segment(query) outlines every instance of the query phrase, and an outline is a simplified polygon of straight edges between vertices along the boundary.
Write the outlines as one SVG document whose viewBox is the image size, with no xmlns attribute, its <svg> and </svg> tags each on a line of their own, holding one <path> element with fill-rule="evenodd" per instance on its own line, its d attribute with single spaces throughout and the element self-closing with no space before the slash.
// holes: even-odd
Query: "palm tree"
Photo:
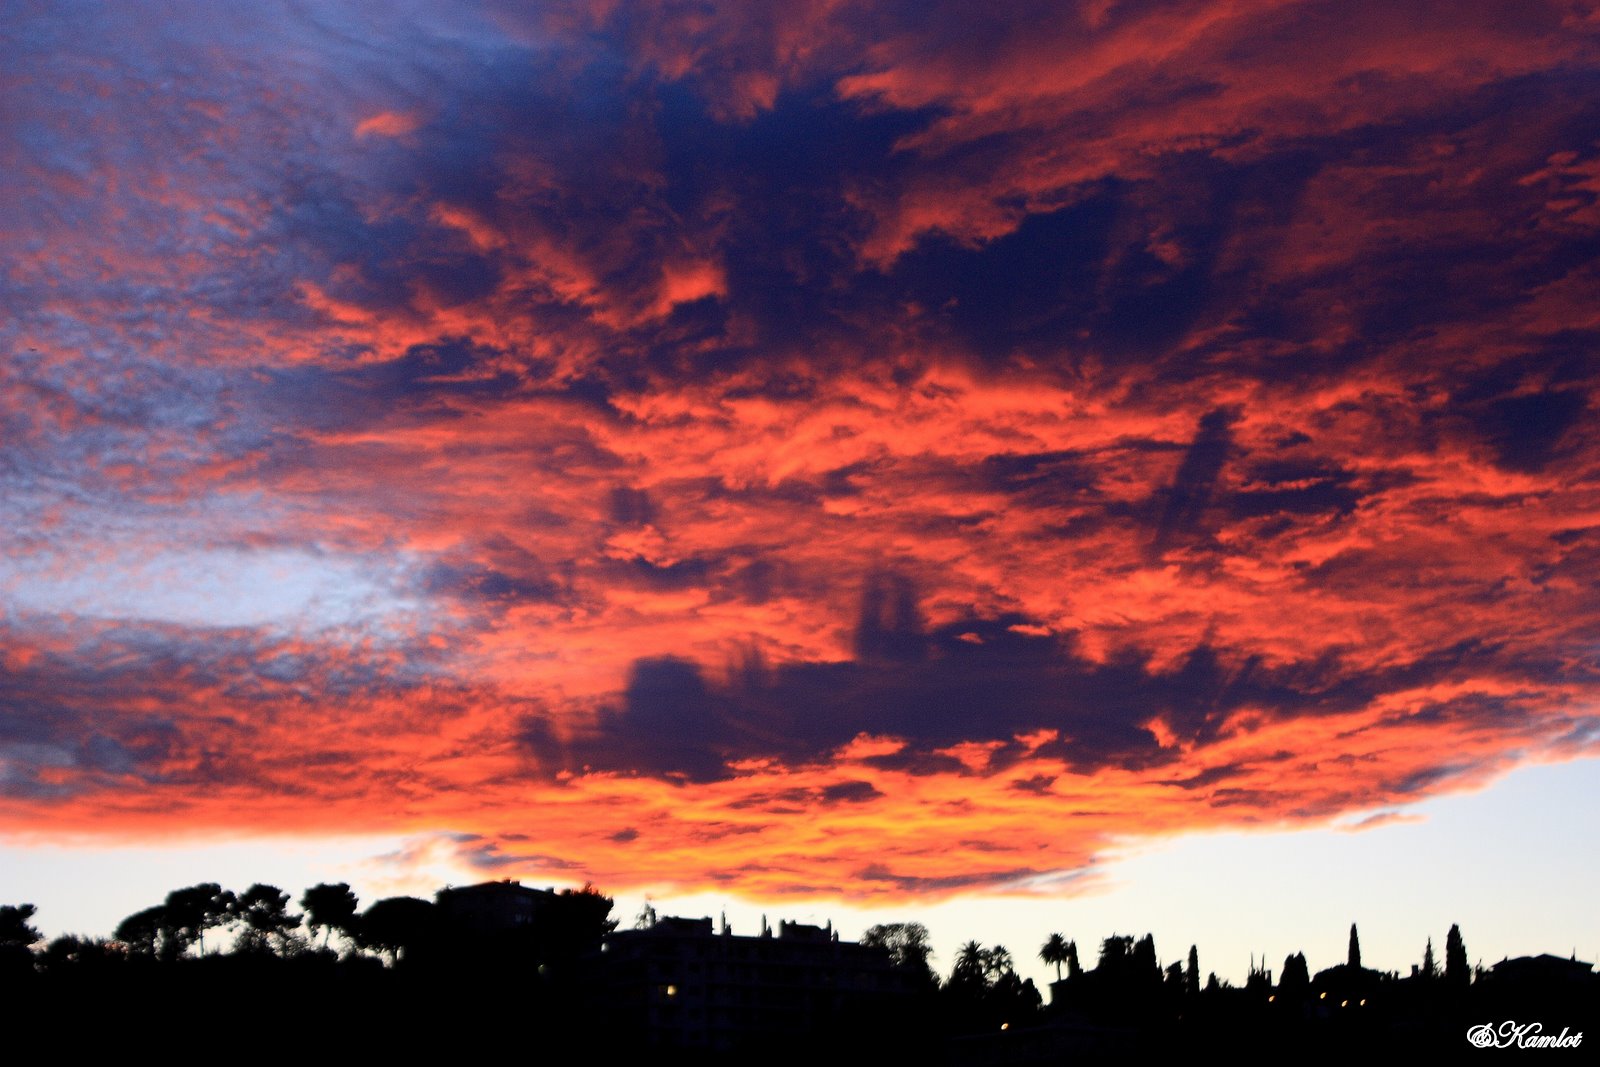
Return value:
<svg viewBox="0 0 1600 1067">
<path fill-rule="evenodd" d="M 1013 971 L 1013 963 L 1011 955 L 1003 945 L 997 945 L 983 953 L 983 966 L 986 982 L 992 984 L 999 980 L 1002 976 Z"/>
<path fill-rule="evenodd" d="M 985 985 L 985 970 L 986 952 L 977 941 L 970 941 L 959 948 L 954 964 L 949 985 L 959 988 L 971 986 L 981 990 Z"/>
<path fill-rule="evenodd" d="M 1063 935 L 1058 933 L 1052 933 L 1039 952 L 1039 957 L 1042 961 L 1055 966 L 1057 973 L 1057 981 L 1062 981 L 1061 968 L 1068 958 L 1067 951 L 1067 942 Z"/>
</svg>

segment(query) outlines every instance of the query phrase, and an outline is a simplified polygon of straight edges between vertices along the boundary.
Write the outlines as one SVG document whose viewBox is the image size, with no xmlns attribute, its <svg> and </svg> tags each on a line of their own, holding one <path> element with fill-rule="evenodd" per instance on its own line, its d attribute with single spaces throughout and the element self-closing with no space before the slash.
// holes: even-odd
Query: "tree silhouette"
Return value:
<svg viewBox="0 0 1600 1067">
<path fill-rule="evenodd" d="M 1042 999 L 1031 979 L 1023 980 L 1012 969 L 1005 969 L 997 978 L 989 994 L 992 1010 L 1003 1017 L 1002 1021 L 1013 1023 L 1023 1021 L 1037 1012 L 1042 1003 Z"/>
<path fill-rule="evenodd" d="M 237 917 L 245 925 L 238 942 L 238 950 L 246 953 L 262 954 L 271 953 L 275 947 L 280 955 L 290 955 L 295 939 L 293 931 L 300 925 L 301 917 L 287 912 L 290 895 L 275 886 L 256 883 L 237 899 Z"/>
<path fill-rule="evenodd" d="M 1159 993 L 1165 976 L 1156 957 L 1153 936 L 1148 934 L 1137 940 L 1129 935 L 1111 935 L 1101 942 L 1099 959 L 1093 971 L 1087 976 L 1097 997 L 1109 1000 L 1120 1000 L 1129 1005 Z"/>
<path fill-rule="evenodd" d="M 204 931 L 229 923 L 233 917 L 237 902 L 233 893 L 223 890 L 217 883 L 203 883 L 170 892 L 165 902 L 162 953 L 166 958 L 176 958 L 184 954 L 191 944 L 198 944 L 200 952 L 204 956 Z"/>
<path fill-rule="evenodd" d="M 985 971 L 986 956 L 984 948 L 976 941 L 968 941 L 958 951 L 948 984 L 949 988 L 981 991 L 987 985 Z"/>
<path fill-rule="evenodd" d="M 318 884 L 302 896 L 311 937 L 341 929 L 362 952 L 317 952 L 286 967 L 243 959 L 185 961 L 206 932 L 232 917 L 240 931 L 236 955 L 290 955 L 307 940 L 287 892 L 260 882 L 236 897 L 209 882 L 169 893 L 165 901 L 122 919 L 113 942 L 63 935 L 40 950 L 34 905 L 0 906 L 0 988 L 58 990 L 75 1003 L 94 997 L 128 1006 L 127 1018 L 156 1019 L 157 1005 L 192 1003 L 193 990 L 224 980 L 234 1001 L 268 1012 L 276 981 L 316 998 L 340 998 L 348 1014 L 399 1001 L 402 1011 L 437 1011 L 442 1019 L 470 1011 L 507 1014 L 527 1000 L 542 1017 L 588 1033 L 631 1011 L 621 999 L 603 1000 L 637 978 L 624 954 L 592 951 L 615 926 L 612 900 L 594 888 L 535 894 L 537 905 L 482 931 L 460 920 L 450 907 L 407 896 L 380 899 L 360 915 L 348 884 Z M 1080 970 L 1075 943 L 1051 932 L 1037 955 L 1057 972 L 1054 1004 L 1066 1026 L 1033 1051 L 1044 1051 L 1056 1037 L 1074 1048 L 1080 1026 L 1169 1038 L 1199 1038 L 1263 1021 L 1273 1034 L 1339 1042 L 1347 1024 L 1426 1038 L 1466 1016 L 1471 975 L 1459 926 L 1450 925 L 1442 962 L 1428 937 L 1418 974 L 1441 982 L 1409 982 L 1362 967 L 1357 927 L 1351 924 L 1347 961 L 1310 976 L 1304 953 L 1286 957 L 1274 998 L 1265 958 L 1252 955 L 1248 980 L 1240 990 L 1211 974 L 1202 991 L 1197 945 L 1162 970 L 1151 935 L 1106 937 L 1093 972 Z M 889 923 L 870 927 L 859 939 L 879 962 L 835 944 L 828 999 L 849 1016 L 840 1034 L 872 1033 L 885 1049 L 893 1034 L 919 1034 L 932 1054 L 939 1039 L 966 1040 L 1022 1028 L 1041 1015 L 1039 990 L 1017 973 L 1007 948 L 966 941 L 942 990 L 931 970 L 929 931 L 919 923 Z M 1532 988 L 1513 976 L 1470 991 L 1472 1008 L 1509 1018 Z M 748 1027 L 753 1039 L 788 1041 L 787 1008 Z M 912 983 L 882 981 L 885 955 L 893 968 L 928 979 L 922 996 L 900 996 Z M 787 946 L 764 942 L 745 959 L 782 965 Z M 691 962 L 676 980 L 669 966 L 649 980 L 694 982 L 707 969 Z M 1011 1033 L 995 1046 L 1025 1054 L 1036 1036 Z"/>
<path fill-rule="evenodd" d="M 1009 1027 L 1021 1024 L 1037 1013 L 1042 1000 L 1032 980 L 1023 980 L 1015 971 L 1012 955 L 1002 944 L 987 948 L 975 941 L 968 941 L 958 952 L 952 973 L 943 990 L 956 1025 L 984 1030 L 1003 1025 Z"/>
<path fill-rule="evenodd" d="M 1253 960 L 1247 975 L 1246 990 L 1253 993 L 1260 994 L 1269 993 L 1272 987 L 1271 974 L 1265 967 L 1265 959 L 1264 954 L 1258 964 Z"/>
<path fill-rule="evenodd" d="M 1306 991 L 1311 983 L 1307 961 L 1303 953 L 1296 953 L 1286 957 L 1278 988 L 1282 992 L 1288 993 L 1293 992 L 1297 993 Z"/>
<path fill-rule="evenodd" d="M 884 948 L 888 952 L 892 964 L 911 975 L 923 986 L 937 985 L 937 979 L 930 966 L 931 948 L 929 931 L 920 923 L 911 922 L 874 925 L 864 932 L 860 944 Z"/>
<path fill-rule="evenodd" d="M 435 904 L 412 896 L 383 898 L 371 905 L 360 917 L 355 930 L 357 943 L 363 948 L 389 953 L 391 966 L 397 964 L 403 955 L 409 960 L 420 951 L 425 951 L 436 939 L 438 922 Z"/>
<path fill-rule="evenodd" d="M 985 984 L 993 985 L 1003 976 L 1013 972 L 1013 963 L 1011 955 L 1004 946 L 998 945 L 981 953 L 981 964 Z"/>
<path fill-rule="evenodd" d="M 1148 933 L 1134 945 L 1131 963 L 1134 975 L 1138 978 L 1147 981 L 1154 980 L 1158 982 L 1161 974 L 1152 934 Z"/>
<path fill-rule="evenodd" d="M 613 899 L 597 890 L 591 883 L 586 883 L 580 890 L 564 889 L 558 895 L 555 905 L 561 927 L 568 932 L 571 941 L 576 949 L 598 948 L 605 935 L 616 929 L 618 922 L 609 918 L 614 903 Z"/>
<path fill-rule="evenodd" d="M 1040 947 L 1039 958 L 1044 962 L 1055 966 L 1058 982 L 1062 980 L 1061 969 L 1068 958 L 1067 950 L 1068 942 L 1061 933 L 1051 933 L 1047 941 Z"/>
<path fill-rule="evenodd" d="M 155 957 L 160 950 L 163 932 L 170 927 L 165 905 L 155 905 L 124 918 L 115 929 L 114 938 L 128 947 L 129 953 L 136 956 Z"/>
<path fill-rule="evenodd" d="M 1095 971 L 1109 975 L 1123 973 L 1132 954 L 1133 938 L 1129 936 L 1112 935 L 1102 940 Z"/>
<path fill-rule="evenodd" d="M 350 935 L 359 904 L 358 898 L 346 883 L 331 884 L 321 883 L 306 890 L 299 904 L 305 909 L 307 925 L 313 935 L 320 929 L 324 935 L 324 948 L 331 932 L 337 930 L 346 937 Z"/>
<path fill-rule="evenodd" d="M 31 947 L 41 939 L 41 935 L 29 922 L 38 909 L 32 904 L 0 906 L 0 967 L 9 970 L 25 970 L 32 966 Z"/>
<path fill-rule="evenodd" d="M 486 939 L 480 936 L 441 946 L 452 951 L 466 948 L 473 953 L 499 958 L 506 964 L 518 957 L 537 966 L 550 980 L 561 981 L 575 973 L 585 955 L 599 950 L 606 935 L 616 929 L 617 921 L 608 918 L 615 902 L 589 884 L 578 890 L 567 889 L 556 895 L 527 925 L 504 935 Z"/>
<path fill-rule="evenodd" d="M 1458 925 L 1452 924 L 1447 935 L 1444 977 L 1447 983 L 1456 987 L 1465 987 L 1470 981 L 1468 959 L 1463 940 Z"/>
<path fill-rule="evenodd" d="M 114 944 L 103 940 L 72 935 L 62 935 L 49 942 L 41 954 L 40 963 L 46 971 L 63 971 L 69 969 L 104 969 L 122 963 L 122 954 Z"/>
</svg>

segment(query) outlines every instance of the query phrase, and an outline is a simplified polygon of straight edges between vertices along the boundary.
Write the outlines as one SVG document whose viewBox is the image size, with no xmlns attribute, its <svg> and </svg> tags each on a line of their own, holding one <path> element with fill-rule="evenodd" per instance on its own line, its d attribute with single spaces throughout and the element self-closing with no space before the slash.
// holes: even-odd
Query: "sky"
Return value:
<svg viewBox="0 0 1600 1067">
<path fill-rule="evenodd" d="M 1018 2 L 993 11 L 924 2 L 40 4 L 0 4 L 0 900 L 30 893 L 46 928 L 100 931 L 160 895 L 145 875 L 245 867 L 294 890 L 343 870 L 374 890 L 509 877 L 740 914 L 933 917 L 986 944 L 1037 915 L 1039 941 L 1070 918 L 1162 929 L 1230 954 L 1271 924 L 1271 951 L 1344 941 L 1351 886 L 1379 887 L 1364 948 L 1397 969 L 1454 920 L 1427 905 L 1479 909 L 1478 943 L 1532 953 L 1600 945 L 1591 907 L 1600 739 L 1600 443 L 1592 430 L 1600 371 L 1600 9 L 1591 2 Z M 1424 854 L 1454 873 L 1542 842 L 1470 900 L 1414 864 Z M 1302 902 L 1294 918 L 1249 901 L 1272 879 Z"/>
</svg>

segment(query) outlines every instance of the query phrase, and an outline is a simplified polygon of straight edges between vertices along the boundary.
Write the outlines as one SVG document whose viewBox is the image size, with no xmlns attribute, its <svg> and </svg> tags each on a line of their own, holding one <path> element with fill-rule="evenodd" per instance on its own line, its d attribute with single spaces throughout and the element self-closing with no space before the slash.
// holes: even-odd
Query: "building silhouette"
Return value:
<svg viewBox="0 0 1600 1067">
<path fill-rule="evenodd" d="M 1576 959 L 1559 957 L 1548 953 L 1537 956 L 1505 959 L 1491 967 L 1484 978 L 1492 985 L 1520 985 L 1540 987 L 1592 986 L 1594 978 L 1593 965 Z"/>
<path fill-rule="evenodd" d="M 461 887 L 450 886 L 438 891 L 435 898 L 441 919 L 450 930 L 477 937 L 508 933 L 536 925 L 554 911 L 557 895 L 554 890 L 527 887 L 516 881 L 502 880 Z"/>
<path fill-rule="evenodd" d="M 735 935 L 725 921 L 715 930 L 711 918 L 662 917 L 644 928 L 612 932 L 604 947 L 605 992 L 616 1017 L 640 1044 L 656 1048 L 727 1052 L 785 1040 L 808 1040 L 905 1000 L 913 993 L 906 972 L 893 966 L 887 949 L 840 940 L 832 928 L 783 921 L 775 934 L 765 923 L 759 936 Z"/>
</svg>

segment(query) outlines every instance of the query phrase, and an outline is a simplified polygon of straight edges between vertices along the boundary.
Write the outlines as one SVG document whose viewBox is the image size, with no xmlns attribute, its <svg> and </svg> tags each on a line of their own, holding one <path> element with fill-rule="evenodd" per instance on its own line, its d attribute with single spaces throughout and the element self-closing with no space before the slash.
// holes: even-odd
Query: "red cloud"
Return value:
<svg viewBox="0 0 1600 1067">
<path fill-rule="evenodd" d="M 487 47 L 424 48 L 391 27 L 416 70 L 378 67 L 310 25 L 266 44 L 347 71 L 347 81 L 218 79 L 206 46 L 157 57 L 115 25 L 86 29 L 108 62 L 84 96 L 35 57 L 19 82 L 36 154 L 1 173 L 26 206 L 6 219 L 9 359 L 0 371 L 1 486 L 8 511 L 0 827 L 11 833 L 450 831 L 508 875 L 555 865 L 613 888 L 652 884 L 892 898 L 1027 884 L 1088 863 L 1110 838 L 1242 825 L 1313 825 L 1480 783 L 1519 761 L 1593 754 L 1596 529 L 1594 204 L 1592 30 L 1554 5 L 1465 4 L 1419 12 L 1265 3 L 1043 6 L 1027 15 L 922 5 L 566 9 Z M 215 581 L 204 561 L 278 552 L 344 578 L 308 584 L 298 615 L 240 627 L 232 600 L 281 591 Z M 112 598 L 103 568 L 159 557 L 176 590 L 143 586 L 135 563 Z M 186 626 L 150 605 L 182 595 Z"/>
</svg>

